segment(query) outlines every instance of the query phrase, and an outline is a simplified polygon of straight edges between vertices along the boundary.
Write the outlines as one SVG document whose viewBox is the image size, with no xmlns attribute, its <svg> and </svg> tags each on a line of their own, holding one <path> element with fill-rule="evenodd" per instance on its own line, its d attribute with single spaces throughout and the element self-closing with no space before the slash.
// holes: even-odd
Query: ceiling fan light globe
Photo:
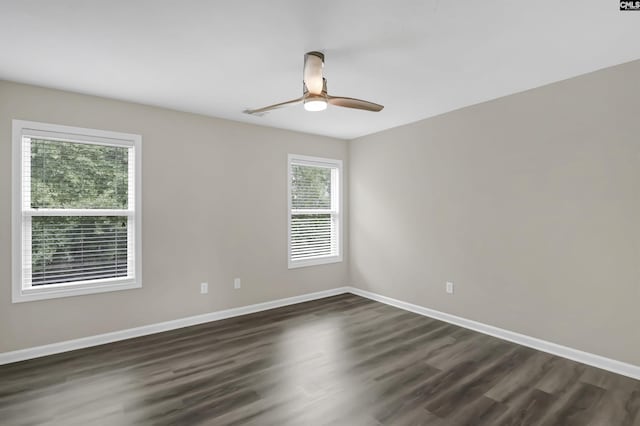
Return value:
<svg viewBox="0 0 640 426">
<path fill-rule="evenodd" d="M 325 110 L 327 107 L 327 103 L 325 100 L 319 99 L 314 99 L 312 100 L 308 100 L 304 102 L 304 108 L 306 111 L 310 111 L 314 112 L 321 111 Z"/>
</svg>

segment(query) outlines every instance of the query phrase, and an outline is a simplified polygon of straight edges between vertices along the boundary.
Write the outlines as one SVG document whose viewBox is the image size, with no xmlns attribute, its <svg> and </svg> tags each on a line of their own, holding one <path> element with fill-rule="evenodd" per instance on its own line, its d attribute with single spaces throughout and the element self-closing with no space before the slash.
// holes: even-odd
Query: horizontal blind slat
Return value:
<svg viewBox="0 0 640 426">
<path fill-rule="evenodd" d="M 331 214 L 324 214 L 322 215 L 297 215 L 292 217 L 291 224 L 291 239 L 290 246 L 292 259 L 297 259 L 310 258 L 329 255 L 336 252 L 335 235 L 335 228 L 334 221 Z"/>
<path fill-rule="evenodd" d="M 30 253 L 23 258 L 29 263 L 23 266 L 30 269 L 31 285 L 34 286 L 109 278 L 125 277 L 129 275 L 128 260 L 131 253 L 128 238 L 128 220 L 126 216 L 122 217 L 49 216 L 32 217 Z"/>
</svg>

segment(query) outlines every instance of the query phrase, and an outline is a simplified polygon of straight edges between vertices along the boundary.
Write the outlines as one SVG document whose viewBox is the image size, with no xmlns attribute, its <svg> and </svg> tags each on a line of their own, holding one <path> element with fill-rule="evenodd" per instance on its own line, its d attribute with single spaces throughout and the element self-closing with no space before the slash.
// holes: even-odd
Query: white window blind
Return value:
<svg viewBox="0 0 640 426">
<path fill-rule="evenodd" d="M 140 136 L 38 123 L 15 121 L 14 123 L 14 142 L 19 150 L 14 155 L 14 173 L 19 172 L 19 179 L 13 179 L 19 187 L 14 199 L 14 301 L 23 301 L 140 287 L 139 230 L 139 162 Z"/>
<path fill-rule="evenodd" d="M 340 234 L 341 221 L 340 200 L 341 161 L 337 160 L 331 160 L 312 157 L 290 155 L 289 160 L 289 266 L 294 267 L 341 261 Z"/>
</svg>

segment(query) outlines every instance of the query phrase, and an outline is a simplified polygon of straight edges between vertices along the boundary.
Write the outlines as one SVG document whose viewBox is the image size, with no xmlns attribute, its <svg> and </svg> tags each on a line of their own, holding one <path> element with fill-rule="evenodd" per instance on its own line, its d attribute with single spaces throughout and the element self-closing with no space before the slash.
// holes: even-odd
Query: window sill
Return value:
<svg viewBox="0 0 640 426">
<path fill-rule="evenodd" d="M 289 260 L 288 265 L 288 269 L 293 269 L 311 266 L 314 266 L 326 264 L 337 263 L 342 262 L 342 256 L 330 256 L 332 257 L 327 257 L 312 259 L 308 259 L 293 261 Z"/>
<path fill-rule="evenodd" d="M 142 287 L 141 281 L 132 279 L 126 279 L 124 280 L 111 280 L 83 283 L 85 284 L 72 284 L 52 285 L 18 290 L 13 292 L 12 299 L 12 303 L 18 303 L 49 299 L 84 295 L 140 288 Z"/>
</svg>

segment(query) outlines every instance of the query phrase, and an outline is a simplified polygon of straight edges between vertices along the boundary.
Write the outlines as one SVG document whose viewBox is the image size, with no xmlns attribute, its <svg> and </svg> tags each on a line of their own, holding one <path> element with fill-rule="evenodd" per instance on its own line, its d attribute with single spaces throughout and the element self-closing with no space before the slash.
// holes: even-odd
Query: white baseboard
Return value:
<svg viewBox="0 0 640 426">
<path fill-rule="evenodd" d="M 493 326 L 460 317 L 384 296 L 368 291 L 353 287 L 348 287 L 348 292 L 360 296 L 425 316 L 436 319 L 515 343 L 602 369 L 640 380 L 640 366 L 619 361 L 568 347 Z"/>
<path fill-rule="evenodd" d="M 329 290 L 317 292 L 261 303 L 194 316 L 112 332 L 71 340 L 9 352 L 0 353 L 0 365 L 89 347 L 157 333 L 214 321 L 248 314 L 332 296 L 349 292 L 348 286 Z"/>
<path fill-rule="evenodd" d="M 0 353 L 0 365 L 69 351 L 167 331 L 199 324 L 248 314 L 346 293 L 350 293 L 418 314 L 436 319 L 542 351 L 636 379 L 640 380 L 640 366 L 630 364 L 557 344 L 464 318 L 384 296 L 354 287 L 342 287 L 334 289 L 312 293 L 194 316 L 123 330 L 4 353 Z"/>
</svg>

